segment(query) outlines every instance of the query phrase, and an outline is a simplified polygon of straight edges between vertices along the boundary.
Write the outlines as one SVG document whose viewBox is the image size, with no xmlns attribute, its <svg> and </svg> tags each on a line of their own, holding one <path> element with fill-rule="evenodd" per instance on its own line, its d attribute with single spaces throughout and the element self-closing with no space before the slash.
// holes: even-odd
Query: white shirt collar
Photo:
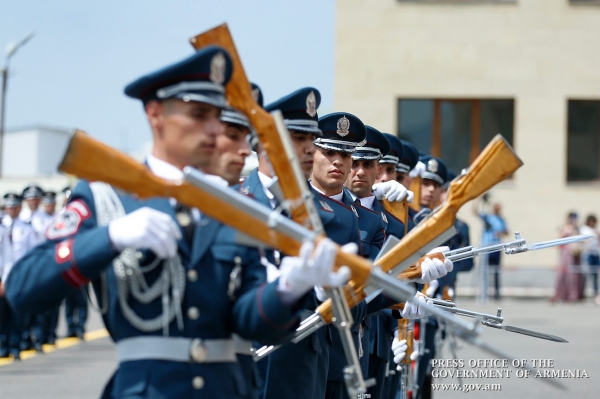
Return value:
<svg viewBox="0 0 600 399">
<path fill-rule="evenodd" d="M 310 183 L 313 188 L 314 189 L 321 194 L 326 195 L 326 196 L 339 202 L 341 202 L 343 197 L 344 192 L 343 188 L 342 191 L 340 193 L 332 196 L 327 196 L 324 192 L 313 185 L 311 181 Z"/>
<path fill-rule="evenodd" d="M 373 210 L 373 204 L 376 196 L 372 195 L 371 196 L 362 198 L 360 198 L 360 201 L 362 206 L 367 208 Z"/>
<path fill-rule="evenodd" d="M 150 154 L 147 159 L 147 163 L 150 169 L 155 175 L 164 179 L 171 180 L 175 180 L 182 179 L 184 175 L 182 171 L 173 165 L 166 162 L 157 158 Z"/>
</svg>

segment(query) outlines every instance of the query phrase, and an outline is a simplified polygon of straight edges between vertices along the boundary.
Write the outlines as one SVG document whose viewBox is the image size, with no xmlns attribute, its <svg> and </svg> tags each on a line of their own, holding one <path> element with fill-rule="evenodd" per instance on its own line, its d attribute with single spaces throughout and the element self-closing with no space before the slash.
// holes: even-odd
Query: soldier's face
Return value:
<svg viewBox="0 0 600 399">
<path fill-rule="evenodd" d="M 372 187 L 378 175 L 382 168 L 381 167 L 378 160 L 353 160 L 353 161 L 350 173 L 346 181 L 345 186 L 355 195 L 359 198 L 364 198 L 372 195 Z"/>
<path fill-rule="evenodd" d="M 47 214 L 52 215 L 55 213 L 56 207 L 56 203 L 52 203 L 54 204 L 43 204 L 44 210 Z"/>
<path fill-rule="evenodd" d="M 178 100 L 167 100 L 163 102 L 150 101 L 146 106 L 146 112 L 153 130 L 154 140 L 153 155 L 182 169 L 187 165 L 202 169 L 216 160 L 216 137 L 225 132 L 225 124 L 219 121 L 220 109 L 211 105 L 201 103 L 189 102 Z"/>
<path fill-rule="evenodd" d="M 33 211 L 37 210 L 40 204 L 41 200 L 41 198 L 33 198 L 31 199 L 27 199 L 26 202 L 29 209 Z"/>
<path fill-rule="evenodd" d="M 431 208 L 435 206 L 439 201 L 442 190 L 440 184 L 433 180 L 427 179 L 423 179 L 421 183 L 421 205 L 427 207 Z"/>
<path fill-rule="evenodd" d="M 410 187 L 412 180 L 409 175 L 410 174 L 400 172 L 396 172 L 396 180 L 405 187 L 408 188 Z"/>
<path fill-rule="evenodd" d="M 202 170 L 206 173 L 217 175 L 223 178 L 231 185 L 238 184 L 242 170 L 245 164 L 246 157 L 250 155 L 250 149 L 246 141 L 246 137 L 249 132 L 248 128 L 232 124 L 226 123 L 225 132 L 216 138 L 216 146 L 215 150 L 216 156 L 216 160 Z"/>
<path fill-rule="evenodd" d="M 19 205 L 20 206 L 10 207 L 5 207 L 5 210 L 11 219 L 17 219 L 21 211 L 21 206 Z"/>
<path fill-rule="evenodd" d="M 377 177 L 376 180 L 377 183 L 382 182 L 392 181 L 396 180 L 396 173 L 395 165 L 391 164 L 385 164 L 381 165 L 381 171 Z"/>
<path fill-rule="evenodd" d="M 312 178 L 316 187 L 320 188 L 326 195 L 332 195 L 339 194 L 350 172 L 352 165 L 352 161 L 351 154 L 347 153 L 317 148 L 314 157 L 314 162 L 312 174 Z"/>
<path fill-rule="evenodd" d="M 298 159 L 300 163 L 306 179 L 310 177 L 313 168 L 315 151 L 316 151 L 316 147 L 313 143 L 314 135 L 295 131 L 290 131 L 292 142 Z"/>
</svg>

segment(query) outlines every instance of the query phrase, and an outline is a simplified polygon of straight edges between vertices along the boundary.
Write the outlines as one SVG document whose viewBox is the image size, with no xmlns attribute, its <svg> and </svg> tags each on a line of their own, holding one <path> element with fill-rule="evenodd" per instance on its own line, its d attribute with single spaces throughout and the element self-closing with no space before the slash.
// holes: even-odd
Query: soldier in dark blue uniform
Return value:
<svg viewBox="0 0 600 399">
<path fill-rule="evenodd" d="M 259 362 L 258 366 L 264 381 L 261 391 L 261 398 L 324 398 L 325 391 L 330 341 L 330 326 L 319 329 L 309 337 L 295 344 L 286 344 Z M 316 88 L 307 87 L 296 91 L 266 106 L 267 111 L 281 110 L 305 178 L 309 178 L 312 171 L 315 148 L 313 140 L 322 135 L 318 125 L 317 109 L 320 103 L 320 93 Z M 327 237 L 341 245 L 353 242 L 360 246 L 358 222 L 352 212 L 343 205 L 313 191 L 315 203 Z M 274 182 L 268 159 L 263 152 L 261 145 L 257 142 L 256 147 L 260 165 L 240 184 L 240 191 L 254 197 L 257 201 L 274 208 L 280 204 L 268 187 Z M 265 251 L 265 256 L 268 260 L 267 266 L 270 279 L 275 278 L 279 272 L 277 268 L 281 260 L 278 252 Z M 312 312 L 320 303 L 314 291 L 303 305 L 304 310 Z M 293 361 L 294 367 L 288 367 Z"/>
<path fill-rule="evenodd" d="M 355 202 L 350 192 L 345 189 L 343 185 L 349 175 L 352 165 L 352 155 L 357 149 L 366 143 L 366 128 L 359 118 L 349 113 L 333 113 L 319 119 L 319 127 L 324 135 L 316 139 L 315 144 L 318 148 L 315 154 L 315 162 L 311 179 L 311 186 L 320 193 L 349 207 L 358 219 L 363 251 L 363 256 L 373 260 L 377 255 L 385 239 L 385 230 L 380 216 L 372 211 Z M 347 363 L 340 337 L 337 331 L 332 331 L 333 344 L 330 353 L 326 398 L 334 398 L 347 396 L 344 381 L 343 370 Z M 368 355 L 364 353 L 368 350 L 370 319 L 365 319 L 367 306 L 364 301 L 354 308 L 354 321 L 353 336 L 363 375 L 367 376 L 368 366 Z"/>
<path fill-rule="evenodd" d="M 116 343 L 119 367 L 104 392 L 105 397 L 198 397 L 243 398 L 249 392 L 236 360 L 232 334 L 266 343 L 276 343 L 290 336 L 299 323 L 298 305 L 315 284 L 341 285 L 349 275 L 347 267 L 331 274 L 336 248 L 327 240 L 322 239 L 311 258 L 312 243 L 303 244 L 300 257 L 288 257 L 284 274 L 271 284 L 265 284 L 265 269 L 256 249 L 237 245 L 233 230 L 171 199 L 159 198 L 140 200 L 101 183 L 80 182 L 75 188 L 65 211 L 57 217 L 46 233 L 48 241 L 32 250 L 15 265 L 6 284 L 6 297 L 16 311 L 42 311 L 55 305 L 70 292 L 92 281 L 107 330 Z M 219 118 L 220 110 L 225 107 L 224 86 L 231 75 L 232 63 L 226 51 L 218 47 L 207 47 L 182 61 L 139 79 L 125 88 L 126 95 L 142 100 L 153 133 L 154 145 L 146 164 L 154 174 L 165 179 L 181 179 L 182 168 L 188 165 L 201 169 L 212 162 L 216 136 L 223 133 L 224 127 Z M 216 184 L 227 184 L 222 178 L 212 177 Z"/>
<path fill-rule="evenodd" d="M 447 169 L 442 159 L 427 155 L 420 158 L 420 161 L 424 164 L 425 168 L 420 175 L 422 179 L 421 186 L 421 204 L 422 210 L 414 217 L 417 223 L 423 218 L 427 216 L 435 206 L 439 203 L 442 192 L 442 186 L 447 182 Z M 419 357 L 417 365 L 417 379 L 416 383 L 419 388 L 417 398 L 427 397 L 430 387 L 431 379 L 429 367 L 430 362 L 435 356 L 435 337 L 438 327 L 437 319 L 432 317 L 428 319 L 425 328 L 425 354 Z"/>
<path fill-rule="evenodd" d="M 366 145 L 358 147 L 356 152 L 352 154 L 353 161 L 352 168 L 345 185 L 349 190 L 353 198 L 358 199 L 362 205 L 377 213 L 380 217 L 386 231 L 386 236 L 392 235 L 399 239 L 403 237 L 405 228 L 403 223 L 392 214 L 384 210 L 377 197 L 377 191 L 381 199 L 385 196 L 391 201 L 401 201 L 408 195 L 408 191 L 394 179 L 386 182 L 375 183 L 377 177 L 381 172 L 380 160 L 391 152 L 390 143 L 384 135 L 374 128 L 366 125 Z M 375 378 L 377 384 L 368 390 L 372 398 L 382 398 L 394 330 L 397 329 L 397 323 L 389 310 L 381 310 L 370 316 L 371 324 L 369 343 L 369 355 L 368 378 Z M 391 166 L 395 175 L 395 164 L 383 164 Z M 398 159 L 398 152 L 394 151 L 393 158 Z M 387 307 L 394 303 L 386 303 Z"/>
</svg>

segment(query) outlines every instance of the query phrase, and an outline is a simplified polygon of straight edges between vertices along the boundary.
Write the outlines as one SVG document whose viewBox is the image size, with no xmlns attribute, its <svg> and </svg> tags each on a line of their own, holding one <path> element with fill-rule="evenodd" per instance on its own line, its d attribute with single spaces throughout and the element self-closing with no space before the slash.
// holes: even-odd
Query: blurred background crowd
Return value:
<svg viewBox="0 0 600 399">
<path fill-rule="evenodd" d="M 0 240 L 0 357 L 12 356 L 18 360 L 21 351 L 32 349 L 42 353 L 44 344 L 54 345 L 56 341 L 60 306 L 38 314 L 20 314 L 12 309 L 4 298 L 5 282 L 11 269 L 18 259 L 26 255 L 28 251 L 46 240 L 46 232 L 55 216 L 64 206 L 69 197 L 71 191 L 70 187 L 65 187 L 59 195 L 54 191 L 45 191 L 36 184 L 30 184 L 20 192 L 9 192 L 4 194 L 1 209 Z M 64 311 L 67 328 L 66 336 L 83 339 L 87 314 L 87 289 L 84 288 L 70 296 L 64 302 Z"/>
</svg>

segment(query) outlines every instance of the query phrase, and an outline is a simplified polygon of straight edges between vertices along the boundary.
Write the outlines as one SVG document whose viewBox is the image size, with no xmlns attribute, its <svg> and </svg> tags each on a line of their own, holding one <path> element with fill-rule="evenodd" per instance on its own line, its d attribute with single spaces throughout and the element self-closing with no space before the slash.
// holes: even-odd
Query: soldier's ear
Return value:
<svg viewBox="0 0 600 399">
<path fill-rule="evenodd" d="M 160 134 L 162 130 L 164 121 L 164 107 L 162 103 L 157 101 L 150 101 L 145 104 L 145 109 L 147 117 L 153 132 Z"/>
</svg>

